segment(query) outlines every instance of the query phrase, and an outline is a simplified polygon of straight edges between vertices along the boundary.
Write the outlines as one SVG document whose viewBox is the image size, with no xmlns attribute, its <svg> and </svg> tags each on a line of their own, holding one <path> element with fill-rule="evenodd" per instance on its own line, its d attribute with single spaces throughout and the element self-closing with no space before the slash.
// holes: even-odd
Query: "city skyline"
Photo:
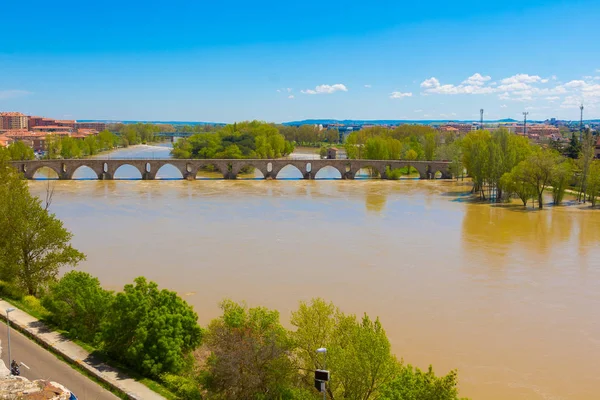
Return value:
<svg viewBox="0 0 600 400">
<path fill-rule="evenodd" d="M 59 119 L 102 120 L 146 120 L 227 122 L 252 119 L 280 122 L 309 119 L 398 120 L 478 120 L 480 107 L 485 109 L 485 120 L 522 119 L 522 112 L 529 111 L 528 120 L 553 118 L 579 120 L 579 104 L 585 104 L 584 119 L 600 118 L 600 55 L 593 51 L 595 36 L 588 34 L 600 7 L 593 1 L 533 1 L 526 4 L 510 0 L 501 4 L 481 4 L 470 1 L 450 5 L 438 1 L 427 5 L 386 3 L 363 9 L 359 3 L 307 2 L 302 6 L 265 2 L 249 5 L 235 3 L 226 11 L 217 5 L 198 5 L 176 1 L 168 7 L 152 2 L 145 8 L 108 1 L 103 8 L 75 3 L 58 8 L 42 2 L 32 3 L 55 27 L 50 30 L 33 24 L 30 29 L 19 29 L 19 20 L 9 20 L 0 27 L 0 35 L 11 39 L 0 44 L 0 111 L 20 111 L 30 115 L 47 115 Z M 16 12 L 17 4 L 6 4 L 4 10 Z M 85 21 L 87 25 L 73 25 L 73 21 Z"/>
</svg>

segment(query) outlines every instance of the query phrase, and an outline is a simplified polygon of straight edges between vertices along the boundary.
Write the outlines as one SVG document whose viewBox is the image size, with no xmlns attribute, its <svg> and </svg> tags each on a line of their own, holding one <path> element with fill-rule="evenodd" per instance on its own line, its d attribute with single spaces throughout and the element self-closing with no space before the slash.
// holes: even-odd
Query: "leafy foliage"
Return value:
<svg viewBox="0 0 600 400">
<path fill-rule="evenodd" d="M 94 344 L 98 343 L 101 326 L 109 312 L 112 305 L 113 297 L 112 293 L 103 289 L 98 278 L 94 277 L 87 273 L 78 271 L 71 271 L 63 276 L 58 282 L 50 286 L 49 292 L 43 299 L 43 306 L 52 313 L 51 320 L 59 327 L 70 332 L 70 334 L 88 343 Z"/>
<path fill-rule="evenodd" d="M 208 389 L 218 399 L 249 399 L 254 398 L 277 399 L 289 392 L 294 374 L 294 369 L 289 356 L 291 348 L 286 330 L 279 324 L 279 313 L 262 307 L 252 308 L 227 300 L 220 304 L 224 315 L 210 323 L 206 339 L 207 348 L 211 353 L 208 363 Z"/>
<path fill-rule="evenodd" d="M 198 133 L 189 138 L 176 142 L 172 151 L 172 155 L 177 158 L 222 159 L 257 158 L 267 159 L 278 158 L 290 154 L 293 150 L 293 144 L 285 139 L 276 126 L 258 121 L 252 121 L 227 125 L 219 129 L 214 133 Z"/>
<path fill-rule="evenodd" d="M 384 386 L 381 391 L 380 400 L 459 400 L 457 385 L 457 371 L 451 371 L 448 375 L 439 377 L 435 375 L 431 366 L 426 373 L 409 365 L 406 366 L 401 366 L 399 372 L 392 381 Z"/>
<path fill-rule="evenodd" d="M 124 287 L 124 291 L 116 294 L 110 317 L 106 322 L 102 333 L 106 352 L 113 358 L 148 376 L 157 377 L 164 373 L 177 373 L 184 367 L 186 356 L 201 343 L 203 333 L 197 322 L 197 316 L 193 309 L 175 293 L 165 289 L 159 290 L 156 283 L 147 281 L 142 277 L 137 277 L 134 285 L 129 284 Z"/>
<path fill-rule="evenodd" d="M 322 347 L 327 347 L 327 368 L 335 372 L 335 378 L 329 384 L 327 389 L 331 398 L 346 399 L 376 399 L 381 387 L 393 379 L 397 371 L 397 362 L 391 351 L 390 344 L 378 319 L 374 321 L 365 315 L 359 322 L 354 315 L 345 315 L 332 304 L 316 298 L 310 304 L 301 303 L 299 309 L 292 314 L 291 323 L 297 330 L 291 334 L 295 344 L 295 354 L 301 369 L 308 370 L 325 367 L 323 358 L 317 356 L 315 349 Z M 312 385 L 311 375 L 304 375 L 303 380 L 307 386 Z"/>
<path fill-rule="evenodd" d="M 69 243 L 73 235 L 64 228 L 62 222 L 41 205 L 41 201 L 29 193 L 26 183 L 14 169 L 4 162 L 0 161 L 0 233 L 0 279 L 16 283 L 31 295 L 37 295 L 40 290 L 55 280 L 60 268 L 64 266 L 73 266 L 85 258 L 83 254 L 76 250 Z"/>
</svg>

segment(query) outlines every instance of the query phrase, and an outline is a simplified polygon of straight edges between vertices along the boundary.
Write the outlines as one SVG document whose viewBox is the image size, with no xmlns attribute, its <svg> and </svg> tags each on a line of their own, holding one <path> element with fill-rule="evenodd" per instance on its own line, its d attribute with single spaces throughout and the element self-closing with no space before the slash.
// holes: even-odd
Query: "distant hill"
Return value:
<svg viewBox="0 0 600 400">
<path fill-rule="evenodd" d="M 282 125 L 299 126 L 297 125 L 312 124 L 310 125 L 319 124 L 332 124 L 355 125 L 359 126 L 366 125 L 387 125 L 410 124 L 436 124 L 453 122 L 458 123 L 466 123 L 479 122 L 479 120 L 453 120 L 449 119 L 439 120 L 346 120 L 324 119 L 308 119 L 306 120 L 286 122 Z M 507 119 L 495 120 L 484 120 L 484 123 L 513 123 L 519 121 L 508 118 Z"/>
</svg>

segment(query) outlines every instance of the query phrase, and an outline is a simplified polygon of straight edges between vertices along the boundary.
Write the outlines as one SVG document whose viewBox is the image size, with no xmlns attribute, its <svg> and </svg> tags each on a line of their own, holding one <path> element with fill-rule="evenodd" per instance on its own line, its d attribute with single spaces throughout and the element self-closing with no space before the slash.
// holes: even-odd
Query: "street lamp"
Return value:
<svg viewBox="0 0 600 400">
<path fill-rule="evenodd" d="M 16 310 L 15 309 L 11 307 L 6 309 L 7 319 L 7 327 L 8 347 L 8 363 L 11 376 L 12 374 L 12 370 L 10 367 L 10 365 L 12 361 L 11 355 L 10 334 L 10 320 L 9 313 Z"/>
<path fill-rule="evenodd" d="M 327 396 L 325 388 L 326 383 L 329 379 L 329 371 L 326 370 L 326 361 L 327 349 L 323 347 L 316 350 L 317 354 L 321 353 L 324 354 L 324 363 L 323 370 L 315 370 L 315 384 L 319 383 L 320 389 L 323 393 L 323 400 L 327 400 Z"/>
</svg>

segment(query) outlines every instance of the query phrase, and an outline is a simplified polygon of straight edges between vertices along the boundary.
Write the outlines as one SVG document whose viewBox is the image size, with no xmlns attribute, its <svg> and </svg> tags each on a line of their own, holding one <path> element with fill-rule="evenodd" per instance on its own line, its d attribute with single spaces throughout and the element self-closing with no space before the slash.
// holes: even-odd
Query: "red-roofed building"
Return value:
<svg viewBox="0 0 600 400">
<path fill-rule="evenodd" d="M 0 129 L 4 130 L 27 129 L 28 125 L 28 117 L 20 112 L 0 112 Z"/>
<path fill-rule="evenodd" d="M 11 139 L 5 135 L 0 135 L 0 147 L 6 147 L 12 143 L 12 139 Z"/>
</svg>

